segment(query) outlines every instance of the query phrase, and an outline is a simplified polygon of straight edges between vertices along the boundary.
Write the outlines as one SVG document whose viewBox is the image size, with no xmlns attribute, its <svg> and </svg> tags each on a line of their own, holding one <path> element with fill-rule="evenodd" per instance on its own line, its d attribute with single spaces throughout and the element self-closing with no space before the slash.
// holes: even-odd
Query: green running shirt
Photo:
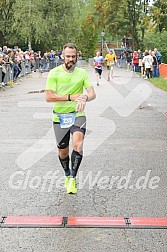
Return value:
<svg viewBox="0 0 167 252">
<path fill-rule="evenodd" d="M 85 88 L 91 87 L 92 85 L 90 81 L 89 77 L 87 73 L 84 69 L 76 67 L 72 73 L 69 73 L 65 71 L 62 65 L 61 65 L 49 71 L 49 73 L 46 84 L 46 90 L 50 90 L 54 92 L 58 95 L 78 94 L 82 94 Z M 77 102 L 75 101 L 60 101 L 62 102 L 57 102 L 53 103 L 53 112 L 62 113 L 68 113 L 76 111 L 76 106 Z M 56 114 L 53 114 L 53 121 L 55 122 L 59 122 L 59 120 Z M 83 112 L 79 112 L 75 115 L 78 116 L 76 117 L 81 116 L 86 114 Z"/>
</svg>

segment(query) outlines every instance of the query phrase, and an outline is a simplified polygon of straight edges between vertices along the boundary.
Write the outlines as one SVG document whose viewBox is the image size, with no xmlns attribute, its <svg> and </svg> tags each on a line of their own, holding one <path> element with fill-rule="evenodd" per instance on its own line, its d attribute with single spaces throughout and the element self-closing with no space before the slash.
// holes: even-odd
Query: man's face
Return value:
<svg viewBox="0 0 167 252">
<path fill-rule="evenodd" d="M 63 55 L 64 59 L 65 66 L 67 70 L 71 69 L 71 67 L 72 67 L 76 64 L 77 60 L 77 54 L 76 49 L 68 48 L 69 47 L 65 48 Z"/>
</svg>

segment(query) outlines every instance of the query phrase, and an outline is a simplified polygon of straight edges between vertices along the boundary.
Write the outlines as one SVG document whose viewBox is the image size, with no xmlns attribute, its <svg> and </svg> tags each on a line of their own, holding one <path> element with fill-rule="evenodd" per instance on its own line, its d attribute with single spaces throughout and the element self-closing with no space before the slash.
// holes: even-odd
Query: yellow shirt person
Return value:
<svg viewBox="0 0 167 252">
<path fill-rule="evenodd" d="M 105 57 L 105 61 L 107 62 L 108 78 L 108 80 L 109 82 L 112 77 L 113 79 L 113 70 L 114 64 L 116 60 L 116 56 L 113 52 L 111 48 L 109 52 Z"/>
<path fill-rule="evenodd" d="M 107 66 L 109 66 L 113 65 L 116 58 L 116 56 L 111 49 L 110 51 L 105 57 L 105 61 L 107 61 Z"/>
</svg>

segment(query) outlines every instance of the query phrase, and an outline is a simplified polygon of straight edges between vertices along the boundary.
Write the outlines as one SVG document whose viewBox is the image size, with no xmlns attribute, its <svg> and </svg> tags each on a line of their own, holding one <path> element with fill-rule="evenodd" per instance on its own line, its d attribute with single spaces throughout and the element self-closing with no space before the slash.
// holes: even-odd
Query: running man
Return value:
<svg viewBox="0 0 167 252">
<path fill-rule="evenodd" d="M 61 164 L 64 170 L 65 174 L 65 187 L 68 193 L 77 193 L 76 178 L 78 170 L 82 160 L 83 154 L 83 142 L 86 130 L 86 119 L 84 110 L 87 102 L 92 101 L 96 97 L 93 86 L 90 82 L 87 72 L 83 69 L 79 68 L 75 66 L 77 62 L 77 49 L 76 45 L 72 43 L 67 43 L 69 44 L 64 45 L 62 55 L 64 59 L 64 64 L 52 69 L 49 73 L 46 84 L 46 102 L 53 102 L 53 125 L 58 148 L 59 158 Z M 69 166 L 70 161 L 69 154 L 69 150 L 70 132 L 72 135 L 72 143 L 73 149 L 71 155 L 71 170 Z M 86 90 L 86 94 L 83 94 L 84 89 Z"/>
<path fill-rule="evenodd" d="M 102 69 L 103 63 L 104 65 L 104 60 L 103 56 L 100 56 L 100 52 L 99 51 L 95 54 L 97 55 L 93 58 L 94 61 L 95 71 L 97 83 L 97 86 L 99 86 L 99 79 L 101 79 Z"/>
<path fill-rule="evenodd" d="M 116 61 L 116 56 L 113 52 L 111 48 L 109 51 L 109 52 L 105 57 L 105 61 L 107 61 L 107 68 L 108 76 L 108 80 L 109 82 L 112 77 L 113 79 L 113 73 L 114 65 Z"/>
</svg>

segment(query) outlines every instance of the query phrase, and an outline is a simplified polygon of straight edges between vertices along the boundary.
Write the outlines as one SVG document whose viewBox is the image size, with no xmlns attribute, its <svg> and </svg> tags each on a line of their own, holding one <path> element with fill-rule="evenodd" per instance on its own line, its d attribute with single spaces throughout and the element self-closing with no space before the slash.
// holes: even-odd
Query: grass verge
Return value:
<svg viewBox="0 0 167 252">
<path fill-rule="evenodd" d="M 167 79 L 163 78 L 164 77 L 161 77 L 157 78 L 151 78 L 146 80 L 150 80 L 148 81 L 150 82 L 155 86 L 165 91 L 167 91 Z"/>
</svg>

